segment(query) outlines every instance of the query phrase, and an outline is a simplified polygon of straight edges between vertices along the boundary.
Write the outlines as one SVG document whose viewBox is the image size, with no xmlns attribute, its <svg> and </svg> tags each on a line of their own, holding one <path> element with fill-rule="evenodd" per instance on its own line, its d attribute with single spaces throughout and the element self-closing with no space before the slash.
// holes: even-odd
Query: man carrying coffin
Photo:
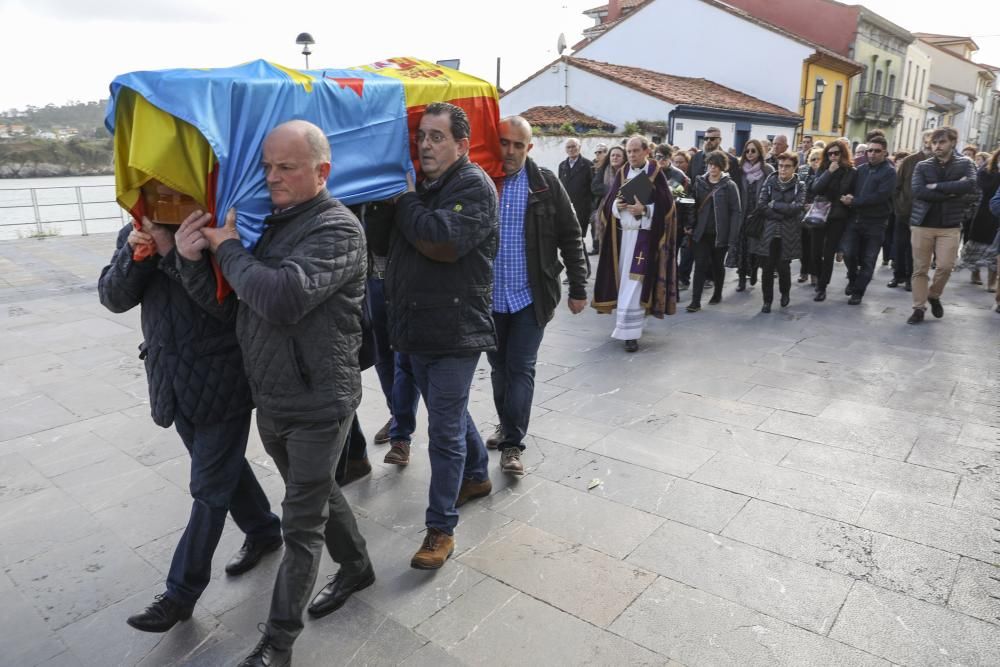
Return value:
<svg viewBox="0 0 1000 667">
<path fill-rule="evenodd" d="M 625 341 L 625 351 L 636 352 L 647 313 L 659 318 L 676 311 L 677 286 L 676 265 L 676 222 L 675 209 L 667 179 L 656 163 L 648 160 L 649 144 L 643 136 L 632 136 L 625 145 L 628 162 L 615 176 L 603 203 L 600 215 L 606 224 L 595 282 L 593 306 L 598 312 L 609 313 L 616 308 L 616 325 L 611 337 Z"/>
</svg>

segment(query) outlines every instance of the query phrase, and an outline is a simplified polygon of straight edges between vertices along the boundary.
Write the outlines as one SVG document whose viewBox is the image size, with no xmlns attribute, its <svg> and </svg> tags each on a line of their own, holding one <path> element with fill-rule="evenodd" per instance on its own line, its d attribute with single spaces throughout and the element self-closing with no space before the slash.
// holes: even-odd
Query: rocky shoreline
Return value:
<svg viewBox="0 0 1000 667">
<path fill-rule="evenodd" d="M 38 164 L 19 165 L 15 168 L 7 164 L 0 164 L 0 179 L 81 176 L 113 175 L 114 171 L 111 165 L 102 166 L 74 165 L 47 163 L 36 163 Z"/>
</svg>

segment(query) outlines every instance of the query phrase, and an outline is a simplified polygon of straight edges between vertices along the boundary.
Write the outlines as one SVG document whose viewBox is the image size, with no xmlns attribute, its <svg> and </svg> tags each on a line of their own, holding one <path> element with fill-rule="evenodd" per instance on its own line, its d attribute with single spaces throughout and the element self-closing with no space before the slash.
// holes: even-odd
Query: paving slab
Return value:
<svg viewBox="0 0 1000 667">
<path fill-rule="evenodd" d="M 888 661 L 693 587 L 660 577 L 611 627 L 613 631 L 639 644 L 687 665 L 740 665 L 748 667 L 798 667 L 806 664 L 812 667 L 840 667 L 844 665 L 872 667 L 890 667 Z"/>
<path fill-rule="evenodd" d="M 789 557 L 862 580 L 921 599 L 943 604 L 948 600 L 959 564 L 959 557 L 940 550 L 836 521 L 754 499 L 750 501 L 726 527 L 722 535 Z"/>
<path fill-rule="evenodd" d="M 1000 664 L 1000 627 L 965 615 L 952 610 L 858 581 L 850 594 L 831 632 L 830 637 L 900 664 L 913 665 L 971 665 L 984 666 Z"/>
<path fill-rule="evenodd" d="M 699 589 L 821 634 L 828 631 L 853 582 L 851 578 L 760 549 L 731 539 L 668 521 L 628 557 L 628 562 Z"/>
</svg>

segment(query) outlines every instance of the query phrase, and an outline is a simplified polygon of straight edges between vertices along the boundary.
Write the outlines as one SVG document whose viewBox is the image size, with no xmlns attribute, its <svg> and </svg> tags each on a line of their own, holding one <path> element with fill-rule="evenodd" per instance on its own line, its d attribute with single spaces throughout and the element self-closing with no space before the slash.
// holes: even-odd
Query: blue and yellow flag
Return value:
<svg viewBox="0 0 1000 667">
<path fill-rule="evenodd" d="M 365 70 L 294 70 L 260 60 L 229 68 L 150 71 L 124 74 L 113 80 L 105 124 L 115 137 L 116 194 L 120 204 L 140 219 L 144 202 L 139 189 L 153 179 L 198 201 L 221 222 L 227 209 L 237 207 L 240 236 L 247 248 L 256 244 L 271 206 L 260 162 L 263 141 L 269 131 L 282 122 L 300 118 L 315 123 L 329 136 L 332 152 L 332 167 L 328 187 L 331 194 L 347 204 L 386 199 L 406 188 L 405 174 L 413 168 L 409 149 L 406 96 L 402 81 Z"/>
</svg>

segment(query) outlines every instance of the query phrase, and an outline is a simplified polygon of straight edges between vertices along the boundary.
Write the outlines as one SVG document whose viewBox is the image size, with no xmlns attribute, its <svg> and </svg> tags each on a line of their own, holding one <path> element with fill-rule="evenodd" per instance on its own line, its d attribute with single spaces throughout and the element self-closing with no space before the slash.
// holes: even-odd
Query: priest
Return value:
<svg viewBox="0 0 1000 667">
<path fill-rule="evenodd" d="M 601 207 L 600 215 L 604 225 L 592 305 L 600 313 L 616 312 L 616 325 L 611 337 L 624 341 L 626 352 L 637 352 L 647 313 L 659 318 L 676 313 L 677 287 L 676 244 L 676 212 L 667 179 L 655 162 L 649 160 L 649 143 L 645 137 L 632 136 L 626 144 L 627 163 L 616 174 Z M 647 178 L 650 187 L 632 179 Z"/>
</svg>

